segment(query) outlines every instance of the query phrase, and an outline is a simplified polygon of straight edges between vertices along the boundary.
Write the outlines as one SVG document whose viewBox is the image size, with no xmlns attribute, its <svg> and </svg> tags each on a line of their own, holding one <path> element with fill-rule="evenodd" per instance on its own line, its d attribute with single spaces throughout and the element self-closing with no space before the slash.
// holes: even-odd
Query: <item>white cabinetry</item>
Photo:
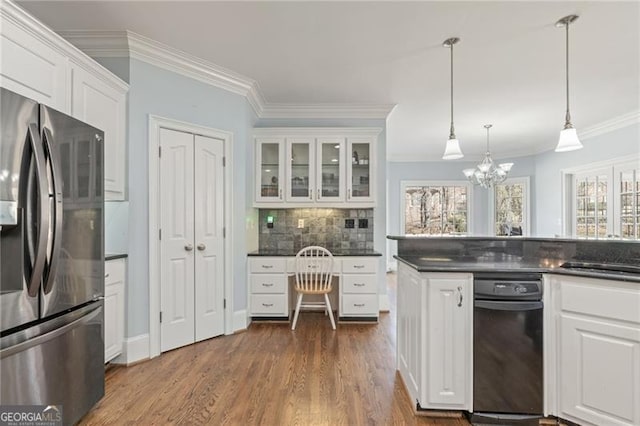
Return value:
<svg viewBox="0 0 640 426">
<path fill-rule="evenodd" d="M 124 314 L 125 302 L 125 279 L 126 263 L 125 259 L 116 259 L 105 262 L 105 285 L 104 308 L 104 332 L 105 354 L 105 361 L 106 363 L 122 353 L 124 338 L 124 324 L 125 318 Z"/>
<path fill-rule="evenodd" d="M 410 395 L 423 409 L 472 410 L 472 351 L 473 275 L 465 273 L 421 273 L 400 262 L 398 270 L 397 310 L 398 314 L 397 327 L 397 355 L 398 369 Z"/>
<path fill-rule="evenodd" d="M 381 130 L 376 128 L 258 128 L 254 130 L 255 142 L 256 173 L 255 207 L 371 207 L 375 206 L 376 178 L 376 139 Z"/>
<path fill-rule="evenodd" d="M 104 191 L 106 200 L 123 200 L 125 196 L 125 181 L 126 121 L 126 91 L 115 88 L 93 74 L 88 72 L 72 61 L 71 66 L 71 80 L 72 92 L 71 115 L 86 123 L 104 131 Z"/>
<path fill-rule="evenodd" d="M 249 266 L 250 274 L 249 278 L 250 288 L 250 316 L 255 317 L 289 317 L 289 302 L 288 279 L 286 272 L 286 257 L 249 257 Z"/>
<path fill-rule="evenodd" d="M 619 281 L 552 275 L 550 279 L 551 299 L 553 309 L 551 333 L 555 333 L 549 358 L 554 365 L 556 388 L 547 390 L 555 399 L 549 405 L 557 410 L 552 414 L 580 424 L 607 425 L 640 425 L 640 284 Z"/>
<path fill-rule="evenodd" d="M 378 285 L 377 277 L 378 265 L 378 258 L 374 257 L 344 257 L 342 260 L 342 273 L 340 283 L 340 300 L 339 317 L 343 317 L 377 319 L 379 314 Z"/>
<path fill-rule="evenodd" d="M 73 46 L 57 34 L 35 19 L 13 2 L 1 1 L 0 6 L 0 86 L 49 106 L 63 113 L 68 114 L 104 131 L 105 196 L 106 200 L 121 200 L 125 199 L 126 166 L 126 96 L 128 85 Z"/>
</svg>

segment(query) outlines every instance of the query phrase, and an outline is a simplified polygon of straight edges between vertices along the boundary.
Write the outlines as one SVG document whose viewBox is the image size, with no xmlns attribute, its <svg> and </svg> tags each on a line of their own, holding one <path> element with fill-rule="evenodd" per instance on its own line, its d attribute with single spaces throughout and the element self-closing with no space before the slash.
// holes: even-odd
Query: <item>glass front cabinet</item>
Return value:
<svg viewBox="0 0 640 426">
<path fill-rule="evenodd" d="M 372 172 L 375 158 L 374 153 L 373 137 L 351 137 L 347 139 L 348 164 L 347 171 L 347 202 L 370 202 L 374 200 L 373 187 L 374 177 Z"/>
<path fill-rule="evenodd" d="M 284 149 L 284 138 L 258 138 L 256 141 L 256 162 L 257 166 L 256 175 L 256 202 L 281 202 L 284 200 L 283 184 L 284 180 L 284 160 L 285 156 Z"/>
<path fill-rule="evenodd" d="M 278 202 L 283 208 L 292 207 L 324 206 L 329 207 L 373 207 L 375 203 L 375 159 L 376 139 L 381 129 L 323 128 L 260 128 L 255 130 L 256 189 L 254 207 L 271 206 Z"/>
</svg>

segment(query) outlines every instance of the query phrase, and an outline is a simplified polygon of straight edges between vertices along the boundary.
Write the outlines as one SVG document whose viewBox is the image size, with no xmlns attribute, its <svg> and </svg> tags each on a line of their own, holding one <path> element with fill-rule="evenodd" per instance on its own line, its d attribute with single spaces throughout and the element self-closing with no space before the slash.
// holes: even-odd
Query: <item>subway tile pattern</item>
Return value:
<svg viewBox="0 0 640 426">
<path fill-rule="evenodd" d="M 351 249 L 373 250 L 374 246 L 373 230 L 373 209 L 343 209 L 321 208 L 297 208 L 295 209 L 259 209 L 259 250 L 287 250 L 296 252 L 302 248 L 311 245 L 317 245 L 327 248 L 328 250 Z M 358 219 L 368 219 L 368 228 L 358 228 Z M 345 219 L 354 219 L 354 228 L 345 228 Z M 274 220 L 273 228 L 267 228 L 267 216 L 272 216 Z M 298 223 L 301 218 L 304 222 L 304 228 L 298 228 Z"/>
</svg>

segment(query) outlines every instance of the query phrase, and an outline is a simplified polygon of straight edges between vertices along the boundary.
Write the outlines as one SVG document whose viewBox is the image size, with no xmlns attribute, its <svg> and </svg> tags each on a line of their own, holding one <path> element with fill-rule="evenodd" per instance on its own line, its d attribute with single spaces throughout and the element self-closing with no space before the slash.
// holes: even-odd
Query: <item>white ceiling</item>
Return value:
<svg viewBox="0 0 640 426">
<path fill-rule="evenodd" d="M 535 1 L 471 2 L 438 1 L 424 2 L 269 2 L 67 1 L 19 1 L 21 5 L 55 30 L 130 30 L 220 65 L 257 81 L 268 103 L 398 104 L 388 119 L 388 159 L 399 161 L 440 160 L 449 131 L 449 50 L 440 46 L 445 39 L 454 35 L 462 39 L 455 49 L 455 126 L 466 160 L 482 156 L 485 144 L 484 123 L 492 123 L 491 146 L 495 158 L 551 150 L 564 123 L 564 30 L 553 26 L 558 19 L 573 12 L 581 17 L 571 28 L 571 112 L 577 131 L 640 109 L 640 2 Z"/>
</svg>

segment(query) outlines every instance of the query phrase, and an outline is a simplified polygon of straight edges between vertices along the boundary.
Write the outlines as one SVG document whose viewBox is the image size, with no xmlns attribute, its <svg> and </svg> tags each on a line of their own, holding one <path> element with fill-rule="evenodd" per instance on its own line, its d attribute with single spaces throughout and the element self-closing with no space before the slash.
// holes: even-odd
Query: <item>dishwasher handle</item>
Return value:
<svg viewBox="0 0 640 426">
<path fill-rule="evenodd" d="M 543 307 L 543 301 L 497 301 L 479 300 L 475 300 L 474 307 L 484 309 L 490 310 L 509 311 L 528 311 L 542 309 Z"/>
</svg>

